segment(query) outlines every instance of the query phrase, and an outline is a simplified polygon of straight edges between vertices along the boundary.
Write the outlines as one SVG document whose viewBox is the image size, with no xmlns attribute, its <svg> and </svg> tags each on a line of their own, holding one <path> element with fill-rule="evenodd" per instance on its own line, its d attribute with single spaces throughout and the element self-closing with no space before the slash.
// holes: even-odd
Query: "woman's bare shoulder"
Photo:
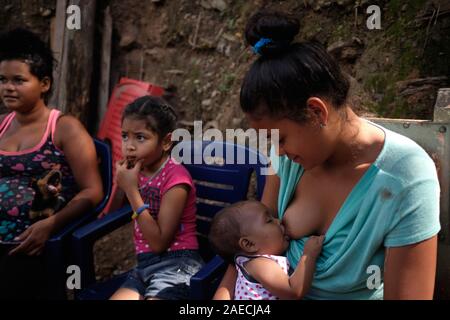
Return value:
<svg viewBox="0 0 450 320">
<path fill-rule="evenodd" d="M 82 139 L 90 135 L 89 134 L 83 124 L 75 117 L 70 115 L 61 115 L 58 119 L 56 126 L 55 135 L 54 137 L 56 146 L 60 146 L 64 144 L 64 141 L 71 141 L 74 139 Z"/>
<path fill-rule="evenodd" d="M 76 130 L 80 130 L 80 129 L 84 131 L 86 130 L 82 123 L 75 117 L 71 115 L 63 114 L 58 118 L 58 120 L 56 125 L 57 129 Z"/>
</svg>

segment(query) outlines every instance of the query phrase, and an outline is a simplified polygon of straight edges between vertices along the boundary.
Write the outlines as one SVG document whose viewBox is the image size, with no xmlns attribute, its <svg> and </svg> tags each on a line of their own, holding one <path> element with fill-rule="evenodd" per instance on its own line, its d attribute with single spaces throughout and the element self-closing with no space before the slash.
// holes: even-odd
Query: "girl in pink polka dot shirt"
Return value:
<svg viewBox="0 0 450 320">
<path fill-rule="evenodd" d="M 289 299 L 301 299 L 308 291 L 312 282 L 317 257 L 321 252 L 324 236 L 311 236 L 307 242 L 302 256 L 295 270 L 289 276 L 289 264 L 287 258 L 282 255 L 288 247 L 289 240 L 285 233 L 284 226 L 270 212 L 268 208 L 258 201 L 241 201 L 222 210 L 213 218 L 209 237 L 211 244 L 217 253 L 227 260 L 235 264 L 238 274 L 234 291 L 234 300 L 266 300 Z"/>
<path fill-rule="evenodd" d="M 196 190 L 189 172 L 180 164 L 175 162 L 170 156 L 172 144 L 171 135 L 176 126 L 177 116 L 173 109 L 161 98 L 145 96 L 136 100 L 125 108 L 122 120 L 122 151 L 124 159 L 116 164 L 116 172 L 117 184 L 126 196 L 133 210 L 134 228 L 134 237 L 138 263 L 137 267 L 132 271 L 123 285 L 111 298 L 119 300 L 126 299 L 188 299 L 190 277 L 199 271 L 203 263 L 198 251 L 198 245 L 196 235 Z"/>
</svg>

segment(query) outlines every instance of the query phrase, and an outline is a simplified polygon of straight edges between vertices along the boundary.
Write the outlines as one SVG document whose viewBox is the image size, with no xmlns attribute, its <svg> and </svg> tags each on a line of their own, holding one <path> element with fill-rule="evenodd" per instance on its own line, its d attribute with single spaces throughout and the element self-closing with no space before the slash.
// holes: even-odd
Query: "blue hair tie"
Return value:
<svg viewBox="0 0 450 320">
<path fill-rule="evenodd" d="M 266 45 L 267 44 L 273 42 L 272 39 L 266 38 L 262 38 L 253 46 L 253 50 L 255 54 L 261 54 L 260 49 Z"/>
</svg>

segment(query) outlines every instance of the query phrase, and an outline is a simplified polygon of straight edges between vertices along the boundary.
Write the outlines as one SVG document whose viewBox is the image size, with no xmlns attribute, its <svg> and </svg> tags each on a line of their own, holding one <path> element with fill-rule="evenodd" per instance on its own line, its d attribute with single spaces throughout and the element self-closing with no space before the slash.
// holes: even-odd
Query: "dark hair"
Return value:
<svg viewBox="0 0 450 320">
<path fill-rule="evenodd" d="M 170 133 L 176 129 L 178 116 L 172 107 L 163 99 L 159 97 L 149 96 L 144 96 L 137 99 L 125 107 L 122 117 L 122 123 L 125 118 L 131 118 L 145 121 L 148 128 L 158 134 L 158 138 L 161 140 L 169 133 Z"/>
<path fill-rule="evenodd" d="M 47 76 L 50 80 L 50 88 L 43 96 L 45 103 L 48 103 L 48 99 L 51 93 L 53 82 L 53 78 L 54 58 L 50 47 L 35 34 L 28 30 L 19 28 L 0 34 L 0 62 L 7 60 L 19 60 L 25 63 L 29 66 L 30 72 L 40 80 L 42 80 Z"/>
<path fill-rule="evenodd" d="M 349 81 L 342 73 L 338 64 L 327 52 L 321 44 L 314 42 L 292 43 L 300 27 L 299 21 L 291 16 L 277 12 L 260 11 L 250 18 L 246 26 L 245 35 L 248 44 L 253 46 L 262 38 L 269 38 L 270 42 L 261 47 L 259 51 L 261 55 L 253 64 L 244 79 L 241 89 L 240 98 L 242 111 L 258 116 L 265 115 L 281 118 L 286 117 L 299 122 L 304 122 L 309 118 L 306 109 L 306 101 L 313 96 L 317 96 L 329 100 L 337 110 L 345 104 L 349 88 Z"/>
<path fill-rule="evenodd" d="M 241 249 L 239 245 L 239 240 L 241 236 L 241 231 L 238 216 L 240 214 L 238 202 L 237 203 L 223 209 L 218 212 L 214 217 L 212 221 L 208 238 L 212 248 L 215 252 L 229 263 L 234 263 L 234 257 Z"/>
<path fill-rule="evenodd" d="M 242 251 L 242 249 L 239 244 L 242 233 L 246 231 L 242 229 L 242 217 L 247 213 L 255 209 L 255 205 L 257 210 L 270 210 L 260 202 L 255 200 L 246 200 L 237 202 L 219 211 L 214 217 L 212 221 L 208 238 L 211 246 L 214 251 L 228 262 L 233 264 L 235 255 Z"/>
</svg>

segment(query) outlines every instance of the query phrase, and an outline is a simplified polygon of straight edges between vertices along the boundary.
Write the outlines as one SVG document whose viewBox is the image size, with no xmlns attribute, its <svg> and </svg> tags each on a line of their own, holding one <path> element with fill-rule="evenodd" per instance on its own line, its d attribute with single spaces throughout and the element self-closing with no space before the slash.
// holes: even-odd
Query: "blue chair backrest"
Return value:
<svg viewBox="0 0 450 320">
<path fill-rule="evenodd" d="M 93 139 L 96 150 L 98 164 L 103 186 L 104 196 L 100 203 L 92 210 L 81 216 L 67 225 L 61 230 L 50 238 L 46 245 L 46 269 L 47 285 L 48 297 L 54 299 L 65 299 L 66 295 L 67 265 L 72 264 L 73 256 L 73 252 L 67 248 L 67 244 L 70 234 L 82 226 L 94 220 L 98 214 L 102 212 L 110 197 L 112 182 L 112 159 L 109 146 L 105 143 L 97 139 Z"/>
<path fill-rule="evenodd" d="M 112 185 L 112 159 L 111 150 L 108 144 L 99 140 L 94 138 L 94 142 L 97 154 L 99 169 L 102 181 L 103 187 L 104 196 L 101 202 L 97 205 L 96 209 L 96 213 L 101 213 L 108 202 L 110 197 Z"/>
<path fill-rule="evenodd" d="M 207 238 L 211 221 L 215 214 L 223 208 L 233 203 L 247 199 L 252 172 L 256 172 L 257 182 L 257 199 L 261 198 L 265 180 L 265 176 L 261 172 L 267 165 L 267 159 L 257 151 L 244 146 L 226 142 L 206 141 L 190 141 L 178 143 L 175 147 L 173 154 L 181 156 L 180 160 L 190 173 L 195 183 L 197 194 L 197 230 L 201 256 L 207 261 L 214 256 Z"/>
</svg>

